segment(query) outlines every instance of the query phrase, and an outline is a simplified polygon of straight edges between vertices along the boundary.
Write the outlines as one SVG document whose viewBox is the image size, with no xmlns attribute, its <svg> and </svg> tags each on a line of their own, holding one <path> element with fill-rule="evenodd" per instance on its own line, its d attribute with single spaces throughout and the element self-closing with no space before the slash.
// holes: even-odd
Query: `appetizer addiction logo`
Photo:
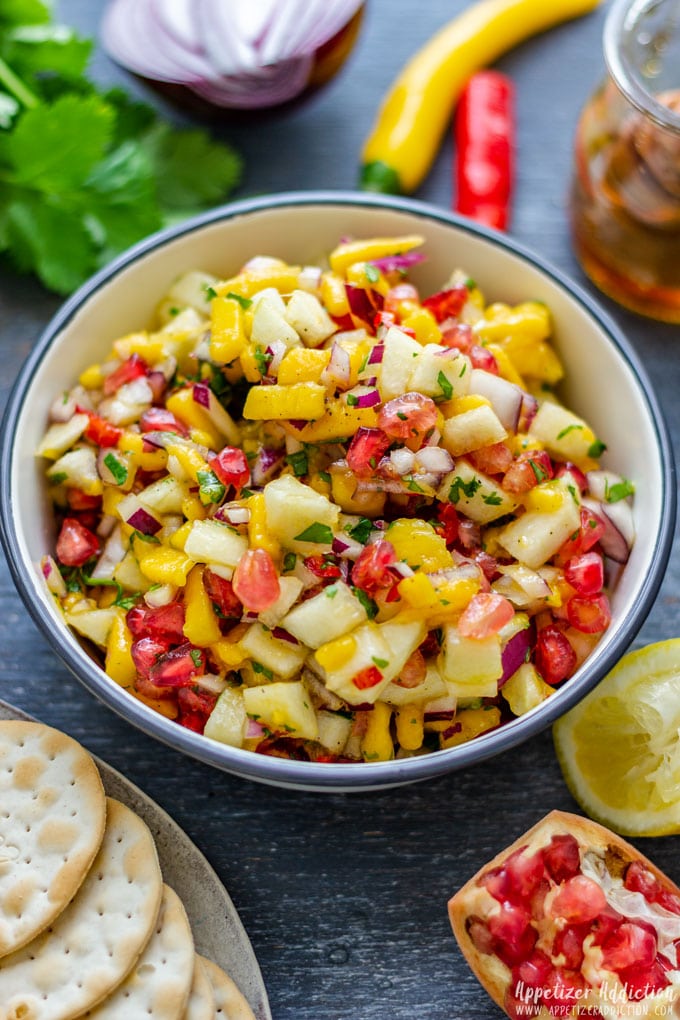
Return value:
<svg viewBox="0 0 680 1020">
<path fill-rule="evenodd" d="M 534 1017 L 543 1006 L 555 1017 L 586 1017 L 611 1018 L 615 1020 L 626 1018 L 675 1016 L 674 1009 L 675 996 L 672 987 L 659 992 L 650 984 L 632 987 L 619 983 L 608 983 L 606 979 L 596 989 L 589 987 L 580 988 L 558 982 L 550 987 L 527 985 L 520 979 L 514 989 L 516 1017 Z"/>
</svg>

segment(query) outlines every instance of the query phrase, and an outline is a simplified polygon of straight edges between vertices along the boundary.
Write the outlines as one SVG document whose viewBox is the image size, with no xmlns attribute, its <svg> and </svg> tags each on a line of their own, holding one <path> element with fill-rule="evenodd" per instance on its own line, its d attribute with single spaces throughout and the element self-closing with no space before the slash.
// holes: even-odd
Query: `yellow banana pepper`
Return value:
<svg viewBox="0 0 680 1020">
<path fill-rule="evenodd" d="M 494 62 L 500 56 L 524 40 L 561 22 L 587 13 L 597 7 L 601 0 L 480 0 L 468 7 L 439 31 L 412 57 L 392 84 L 363 148 L 360 184 L 364 190 L 391 193 L 412 193 L 425 177 L 435 157 L 458 96 L 471 75 Z"/>
</svg>

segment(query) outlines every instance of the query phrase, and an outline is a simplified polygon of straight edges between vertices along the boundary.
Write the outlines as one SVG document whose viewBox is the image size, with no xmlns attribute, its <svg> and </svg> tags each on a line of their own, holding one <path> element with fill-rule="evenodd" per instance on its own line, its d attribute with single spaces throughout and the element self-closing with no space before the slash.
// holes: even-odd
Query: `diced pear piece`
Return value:
<svg viewBox="0 0 680 1020">
<path fill-rule="evenodd" d="M 281 620 L 281 626 L 310 648 L 316 648 L 347 633 L 366 620 L 366 612 L 359 600 L 344 582 L 339 581 L 325 587 L 322 592 L 306 600 L 295 607 Z"/>
<path fill-rule="evenodd" d="M 184 546 L 184 553 L 196 562 L 220 565 L 234 569 L 248 548 L 248 541 L 246 537 L 240 534 L 229 526 L 213 520 L 194 520 Z"/>
<path fill-rule="evenodd" d="M 415 365 L 414 359 L 419 357 L 423 349 L 420 343 L 401 330 L 397 327 L 393 326 L 387 330 L 383 341 L 384 351 L 379 373 L 379 390 L 383 401 L 387 401 L 408 391 L 408 384 L 410 375 Z"/>
<path fill-rule="evenodd" d="M 303 681 L 278 681 L 272 683 L 246 688 L 243 694 L 246 711 L 249 716 L 275 732 L 284 732 L 293 737 L 311 740 L 318 739 L 318 728 L 316 714 L 312 706 L 310 697 Z"/>
<path fill-rule="evenodd" d="M 552 456 L 578 464 L 589 458 L 589 451 L 596 439 L 595 434 L 585 421 L 564 407 L 549 400 L 544 400 L 540 404 L 530 427 L 530 435 L 540 441 Z"/>
<path fill-rule="evenodd" d="M 168 292 L 167 296 L 176 307 L 188 306 L 199 312 L 202 316 L 207 317 L 210 313 L 210 292 L 218 282 L 217 278 L 210 274 L 199 270 L 192 270 L 183 274 L 175 280 Z"/>
<path fill-rule="evenodd" d="M 89 416 L 85 414 L 74 414 L 68 421 L 55 423 L 49 426 L 37 450 L 37 455 L 55 460 L 72 447 L 82 435 L 89 422 Z"/>
<path fill-rule="evenodd" d="M 442 676 L 449 683 L 449 691 L 459 698 L 494 697 L 497 693 L 499 680 L 502 676 L 501 643 L 497 633 L 484 639 L 472 639 L 461 635 L 456 625 L 450 624 L 444 627 L 444 637 L 442 651 L 438 661 Z"/>
<path fill-rule="evenodd" d="M 330 550 L 333 536 L 338 527 L 340 508 L 332 503 L 327 497 L 301 482 L 292 475 L 284 475 L 266 484 L 264 491 L 267 526 L 268 531 L 286 548 L 305 556 Z M 315 537 L 302 539 L 303 533 Z"/>
<path fill-rule="evenodd" d="M 177 479 L 171 475 L 167 475 L 154 482 L 138 493 L 138 497 L 143 506 L 155 515 L 176 514 L 182 514 L 183 504 L 189 493 L 187 488 Z"/>
<path fill-rule="evenodd" d="M 295 289 L 292 294 L 287 304 L 284 316 L 286 321 L 295 331 L 307 347 L 317 347 L 337 330 L 337 326 L 316 296 L 303 290 Z"/>
<path fill-rule="evenodd" d="M 467 517 L 480 524 L 486 524 L 514 511 L 519 504 L 517 500 L 505 491 L 489 476 L 473 468 L 469 461 L 461 459 L 456 462 L 453 470 L 443 480 L 437 495 L 441 501 L 450 502 Z"/>
<path fill-rule="evenodd" d="M 265 348 L 275 342 L 283 342 L 287 348 L 300 345 L 301 341 L 297 332 L 286 320 L 283 313 L 273 306 L 272 302 L 265 297 L 256 304 L 253 314 L 250 341 Z"/>
<path fill-rule="evenodd" d="M 349 737 L 352 726 L 352 720 L 346 716 L 338 713 L 322 710 L 317 712 L 318 740 L 330 753 L 339 754 L 343 751 Z"/>
<path fill-rule="evenodd" d="M 426 344 L 415 359 L 408 381 L 408 389 L 438 399 L 449 399 L 466 395 L 469 390 L 471 374 L 471 364 L 468 357 L 436 344 Z"/>
<path fill-rule="evenodd" d="M 279 580 L 279 598 L 266 610 L 261 611 L 258 615 L 259 621 L 267 627 L 272 628 L 279 625 L 285 626 L 281 621 L 295 603 L 303 587 L 302 581 L 294 576 L 281 576 Z"/>
<path fill-rule="evenodd" d="M 100 608 L 82 611 L 66 612 L 65 617 L 66 623 L 76 631 L 99 646 L 105 648 L 110 630 L 116 617 L 120 611 L 114 607 L 109 608 Z"/>
<path fill-rule="evenodd" d="M 397 707 L 413 703 L 425 703 L 444 696 L 448 694 L 448 688 L 439 671 L 434 665 L 430 664 L 427 668 L 424 680 L 414 688 L 401 687 L 393 681 L 386 686 L 379 699 Z"/>
<path fill-rule="evenodd" d="M 580 529 L 580 515 L 578 502 L 573 498 L 572 494 L 557 482 L 551 482 L 550 485 L 561 491 L 561 504 L 555 509 L 548 512 L 542 511 L 527 511 L 501 529 L 497 536 L 497 542 L 509 553 L 512 558 L 534 570 L 546 563 L 560 548 L 569 537 Z"/>
<path fill-rule="evenodd" d="M 453 416 L 445 421 L 442 431 L 442 445 L 455 457 L 501 442 L 507 437 L 507 432 L 493 409 L 488 404 L 483 404 Z"/>
<path fill-rule="evenodd" d="M 62 484 L 80 489 L 85 493 L 92 496 L 101 495 L 103 491 L 103 483 L 99 475 L 97 467 L 97 456 L 95 450 L 88 446 L 80 446 L 69 450 L 60 457 L 48 470 L 48 480 L 54 484 Z"/>
<path fill-rule="evenodd" d="M 271 631 L 259 623 L 254 623 L 239 641 L 239 646 L 249 657 L 254 662 L 279 677 L 286 679 L 291 677 L 298 673 L 308 654 L 308 649 L 302 645 L 288 640 L 275 637 Z M 257 665 L 254 670 L 257 674 Z"/>
<path fill-rule="evenodd" d="M 240 688 L 227 687 L 220 695 L 205 725 L 204 735 L 209 738 L 234 747 L 241 747 L 244 739 L 247 718 L 243 693 Z"/>
</svg>

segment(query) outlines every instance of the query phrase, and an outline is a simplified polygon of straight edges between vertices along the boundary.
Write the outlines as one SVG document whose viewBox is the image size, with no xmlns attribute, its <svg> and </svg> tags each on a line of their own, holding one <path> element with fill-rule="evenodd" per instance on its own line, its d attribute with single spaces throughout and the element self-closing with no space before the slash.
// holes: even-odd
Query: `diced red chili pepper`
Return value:
<svg viewBox="0 0 680 1020">
<path fill-rule="evenodd" d="M 507 229 L 514 171 L 514 87 L 508 77 L 494 70 L 483 70 L 471 76 L 458 101 L 454 123 L 454 133 L 456 153 L 455 172 L 455 210 L 486 225 L 502 230 Z"/>
<path fill-rule="evenodd" d="M 79 567 L 99 552 L 100 545 L 98 537 L 78 520 L 72 517 L 67 517 L 63 521 L 56 544 L 56 554 L 58 559 L 63 565 Z"/>
<path fill-rule="evenodd" d="M 149 371 L 148 365 L 140 355 L 134 353 L 104 379 L 103 387 L 105 395 L 110 395 L 114 393 L 122 386 L 136 379 L 147 375 Z"/>
<path fill-rule="evenodd" d="M 360 690 L 369 689 L 380 683 L 383 679 L 383 675 L 376 665 L 372 665 L 361 670 L 352 679 L 352 683 Z"/>
<path fill-rule="evenodd" d="M 102 496 L 89 495 L 81 490 L 76 488 L 69 488 L 66 492 L 66 497 L 69 507 L 76 512 L 88 511 L 97 509 L 101 506 L 102 500 Z"/>
<path fill-rule="evenodd" d="M 426 298 L 421 302 L 422 306 L 430 311 L 438 322 L 442 322 L 448 318 L 458 316 L 469 297 L 469 292 L 467 287 L 463 285 L 458 285 L 435 293 Z"/>
<path fill-rule="evenodd" d="M 338 562 L 328 555 L 320 554 L 316 554 L 304 558 L 304 564 L 307 569 L 317 577 L 334 579 L 342 577 L 342 570 Z"/>
<path fill-rule="evenodd" d="M 448 547 L 458 539 L 459 531 L 459 519 L 458 514 L 453 504 L 447 503 L 441 503 L 437 512 L 437 517 L 439 524 L 437 530 L 441 532 Z"/>
<path fill-rule="evenodd" d="M 93 443 L 101 447 L 112 447 L 116 446 L 121 436 L 123 430 L 115 426 L 99 415 L 92 411 L 76 406 L 77 413 L 81 413 L 87 414 L 89 420 L 84 432 L 85 437 Z"/>
</svg>

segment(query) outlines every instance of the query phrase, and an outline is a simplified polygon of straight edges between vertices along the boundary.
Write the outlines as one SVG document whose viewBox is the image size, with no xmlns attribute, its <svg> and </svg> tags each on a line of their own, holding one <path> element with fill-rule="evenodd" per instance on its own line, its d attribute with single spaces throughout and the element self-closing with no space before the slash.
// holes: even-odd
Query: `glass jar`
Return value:
<svg viewBox="0 0 680 1020">
<path fill-rule="evenodd" d="M 572 233 L 575 252 L 586 273 L 603 292 L 630 309 L 660 320 L 680 323 L 680 0 L 615 0 L 604 29 L 604 52 L 608 76 L 590 98 L 582 112 L 576 131 L 571 206 Z"/>
</svg>

